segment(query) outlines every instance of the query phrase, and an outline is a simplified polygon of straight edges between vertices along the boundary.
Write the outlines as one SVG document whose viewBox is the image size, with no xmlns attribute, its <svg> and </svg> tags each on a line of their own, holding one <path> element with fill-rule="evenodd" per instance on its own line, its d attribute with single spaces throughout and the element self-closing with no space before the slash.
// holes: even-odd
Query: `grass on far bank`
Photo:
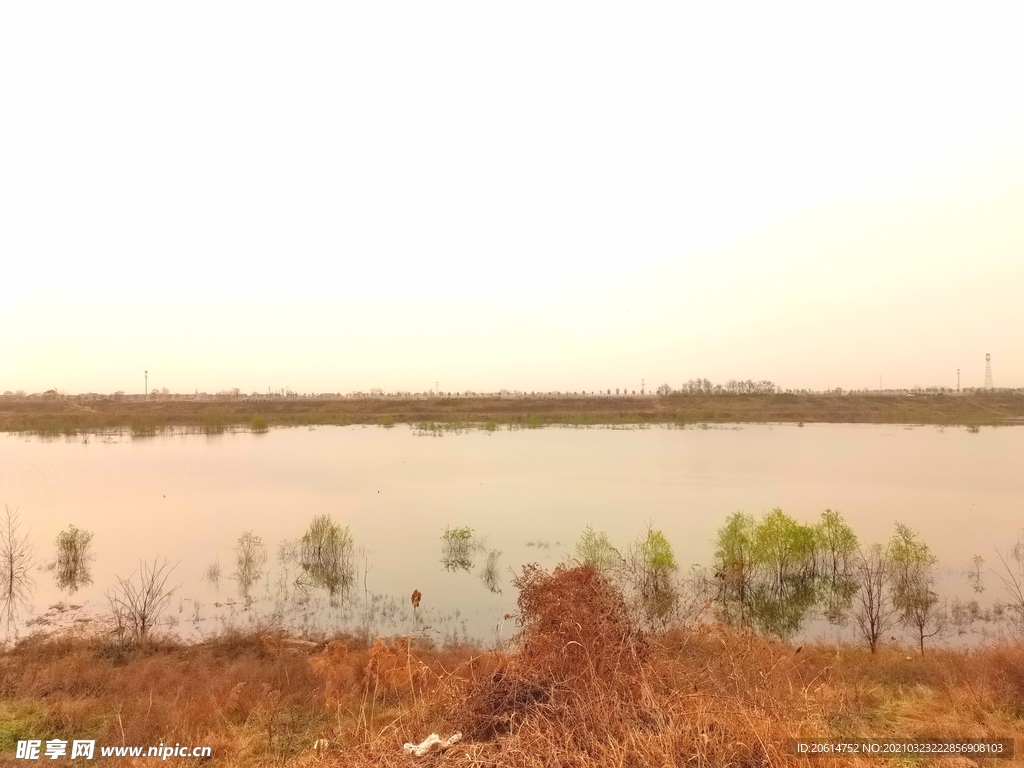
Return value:
<svg viewBox="0 0 1024 768">
<path fill-rule="evenodd" d="M 520 635 L 500 651 L 436 646 L 424 640 L 336 637 L 329 643 L 291 640 L 279 632 L 241 634 L 232 632 L 192 645 L 164 640 L 129 649 L 105 640 L 26 640 L 0 655 L 0 755 L 7 761 L 20 738 L 96 739 L 98 745 L 194 744 L 213 747 L 213 764 L 234 766 L 309 765 L 368 766 L 775 766 L 804 764 L 786 753 L 787 737 L 1024 737 L 1024 645 L 1004 643 L 967 650 L 936 647 L 923 656 L 898 645 L 885 645 L 875 654 L 854 645 L 814 644 L 799 647 L 709 622 L 642 632 L 616 588 L 587 566 L 546 571 L 527 569 L 518 581 Z M 459 731 L 464 741 L 431 759 L 405 755 L 402 744 Z M 849 760 L 856 766 L 894 765 L 889 759 Z M 843 760 L 823 757 L 814 764 L 835 765 Z M 199 761 L 176 759 L 177 765 L 200 765 Z"/>
<path fill-rule="evenodd" d="M 959 396 L 944 394 L 906 396 L 874 395 L 679 395 L 648 397 L 464 397 L 307 400 L 252 400 L 227 398 L 215 401 L 84 399 L 71 398 L 23 399 L 0 397 L 0 431 L 72 436 L 110 430 L 128 430 L 132 436 L 145 437 L 176 429 L 216 434 L 233 428 L 261 432 L 275 426 L 377 424 L 387 427 L 403 423 L 419 426 L 422 431 L 431 432 L 463 429 L 532 428 L 548 426 L 623 426 L 653 424 L 682 425 L 736 423 L 887 423 L 980 426 L 1024 423 L 1024 395 L 1012 393 L 985 393 Z"/>
</svg>

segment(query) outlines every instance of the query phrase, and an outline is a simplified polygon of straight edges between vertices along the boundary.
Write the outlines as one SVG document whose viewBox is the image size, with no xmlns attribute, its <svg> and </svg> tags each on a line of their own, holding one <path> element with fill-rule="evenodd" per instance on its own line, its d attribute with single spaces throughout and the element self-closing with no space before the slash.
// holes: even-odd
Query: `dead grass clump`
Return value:
<svg viewBox="0 0 1024 768">
<path fill-rule="evenodd" d="M 644 667 L 649 644 L 632 620 L 622 595 L 593 566 L 559 567 L 549 574 L 535 565 L 526 567 L 514 583 L 519 590 L 519 648 L 487 678 L 472 686 L 452 718 L 453 728 L 476 740 L 488 740 L 507 734 L 528 721 L 543 729 L 553 729 L 584 746 L 592 739 L 623 732 L 627 724 L 657 720 Z"/>
<path fill-rule="evenodd" d="M 370 650 L 354 649 L 340 639 L 327 643 L 322 652 L 309 657 L 309 665 L 313 672 L 324 681 L 324 695 L 327 708 L 345 705 L 368 696 L 376 704 L 393 704 L 415 697 L 417 693 L 423 691 L 428 680 L 440 678 L 438 674 L 430 674 L 430 669 L 413 650 L 409 638 L 399 637 L 389 643 L 378 637 Z"/>
<path fill-rule="evenodd" d="M 309 662 L 312 671 L 324 681 L 324 693 L 325 703 L 328 708 L 336 707 L 348 701 L 354 693 L 361 677 L 356 655 L 349 653 L 349 649 L 344 642 L 336 640 L 328 643 L 322 653 L 310 657 Z"/>
<path fill-rule="evenodd" d="M 417 688 L 421 688 L 426 679 L 427 667 L 412 653 L 409 637 L 397 637 L 390 646 L 378 637 L 369 652 L 364 674 L 364 685 L 368 691 L 372 688 L 376 697 L 400 699 L 407 694 L 414 694 Z"/>
</svg>

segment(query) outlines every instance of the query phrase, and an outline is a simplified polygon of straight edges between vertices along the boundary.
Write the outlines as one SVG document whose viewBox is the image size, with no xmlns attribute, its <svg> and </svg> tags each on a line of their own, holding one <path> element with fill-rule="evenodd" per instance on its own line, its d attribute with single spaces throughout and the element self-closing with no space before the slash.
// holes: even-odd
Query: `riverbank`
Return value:
<svg viewBox="0 0 1024 768">
<path fill-rule="evenodd" d="M 826 644 L 791 645 L 711 622 L 641 632 L 619 595 L 592 570 L 578 568 L 537 574 L 520 587 L 517 643 L 489 652 L 465 646 L 439 648 L 424 640 L 397 638 L 386 642 L 363 636 L 293 639 L 276 632 L 225 633 L 195 645 L 160 639 L 127 648 L 105 638 L 27 640 L 0 655 L 0 755 L 10 761 L 19 740 L 94 740 L 99 747 L 174 745 L 209 747 L 214 765 L 461 766 L 759 765 L 776 766 L 804 764 L 786 751 L 788 738 L 983 738 L 1024 739 L 1024 650 L 1018 642 L 967 649 L 934 648 L 923 655 L 899 644 L 883 644 L 874 655 L 862 646 Z M 418 743 L 431 733 L 462 733 L 460 744 L 427 761 L 403 753 L 405 742 Z M 821 765 L 893 765 L 890 757 L 844 760 L 833 757 L 815 761 Z M 175 758 L 176 765 L 210 765 L 210 760 Z M 979 764 L 957 758 L 942 765 Z"/>
<path fill-rule="evenodd" d="M 893 395 L 681 395 L 636 397 L 602 396 L 445 397 L 425 398 L 400 397 L 319 399 L 313 398 L 179 400 L 166 398 L 138 399 L 61 397 L 45 398 L 0 398 L 0 431 L 63 436 L 122 428 L 142 437 L 177 428 L 211 432 L 242 428 L 260 432 L 274 426 L 307 426 L 365 424 L 414 424 L 429 429 L 612 425 L 758 423 L 859 423 L 981 426 L 1024 424 L 1024 395 L 1013 393 L 957 395 L 941 394 Z"/>
</svg>

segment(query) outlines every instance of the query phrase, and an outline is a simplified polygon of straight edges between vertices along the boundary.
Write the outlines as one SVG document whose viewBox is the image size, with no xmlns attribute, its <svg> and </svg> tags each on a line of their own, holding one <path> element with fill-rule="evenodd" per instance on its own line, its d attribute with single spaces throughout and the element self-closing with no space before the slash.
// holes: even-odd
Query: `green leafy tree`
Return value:
<svg viewBox="0 0 1024 768">
<path fill-rule="evenodd" d="M 816 527 L 820 597 L 826 617 L 833 623 L 840 623 L 847 613 L 857 589 L 857 581 L 854 571 L 859 545 L 858 538 L 839 512 L 825 509 Z"/>
<path fill-rule="evenodd" d="M 889 548 L 892 566 L 892 602 L 899 615 L 900 622 L 915 633 L 921 654 L 923 654 L 925 639 L 941 634 L 945 630 L 946 621 L 945 614 L 941 608 L 938 595 L 934 590 L 936 558 L 918 534 L 902 523 L 897 523 L 895 533 L 890 541 Z"/>
<path fill-rule="evenodd" d="M 720 614 L 727 623 L 747 625 L 750 619 L 751 602 L 754 589 L 758 563 L 755 552 L 754 541 L 757 525 L 753 516 L 740 512 L 734 512 L 727 520 L 726 525 L 718 531 L 716 539 L 715 564 L 716 599 Z"/>
<path fill-rule="evenodd" d="M 662 531 L 649 528 L 645 537 L 631 546 L 627 561 L 627 571 L 639 597 L 647 620 L 654 623 L 668 621 L 678 602 L 678 594 L 674 581 L 678 566 L 671 546 Z"/>
<path fill-rule="evenodd" d="M 800 523 L 777 508 L 766 514 L 757 527 L 754 538 L 755 555 L 764 569 L 771 587 L 777 591 L 784 591 L 788 585 L 798 582 L 809 582 L 816 574 L 816 557 L 817 537 L 813 527 Z"/>
<path fill-rule="evenodd" d="M 788 638 L 797 632 L 816 603 L 817 551 L 817 536 L 814 527 L 799 523 L 780 509 L 775 509 L 765 515 L 755 530 L 753 539 L 755 558 L 758 563 L 761 577 L 753 592 L 752 613 L 754 620 L 765 632 Z"/>
<path fill-rule="evenodd" d="M 815 610 L 821 608 L 830 619 L 839 621 L 848 609 L 856 586 L 852 565 L 857 549 L 857 538 L 838 513 L 827 510 L 817 525 L 802 524 L 777 508 L 764 515 L 760 521 L 740 511 L 731 515 L 717 534 L 715 556 L 716 599 L 720 615 L 729 623 L 758 627 L 763 631 L 783 637 L 793 636 Z"/>
</svg>

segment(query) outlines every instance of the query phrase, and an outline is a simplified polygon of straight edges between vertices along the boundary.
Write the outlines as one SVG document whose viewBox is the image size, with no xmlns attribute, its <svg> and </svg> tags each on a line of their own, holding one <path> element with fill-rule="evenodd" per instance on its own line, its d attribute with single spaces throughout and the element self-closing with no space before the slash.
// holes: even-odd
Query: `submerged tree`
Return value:
<svg viewBox="0 0 1024 768">
<path fill-rule="evenodd" d="M 755 626 L 765 632 L 783 637 L 793 636 L 814 612 L 821 610 L 831 621 L 840 622 L 849 609 L 857 583 L 853 570 L 857 539 L 838 513 L 826 509 L 817 525 L 803 524 L 775 508 L 759 521 L 741 512 L 734 513 L 718 532 L 714 560 L 716 599 L 719 614 L 726 622 L 746 626 Z"/>
<path fill-rule="evenodd" d="M 127 578 L 116 577 L 116 585 L 107 592 L 117 638 L 123 645 L 141 645 L 149 639 L 153 628 L 164 611 L 177 587 L 169 587 L 167 582 L 175 567 L 165 559 L 155 558 L 151 564 L 143 560 L 136 571 Z"/>
<path fill-rule="evenodd" d="M 5 515 L 0 521 L 0 621 L 4 624 L 8 635 L 13 634 L 19 611 L 28 607 L 34 585 L 30 572 L 35 563 L 35 552 L 26 532 L 21 532 L 20 512 L 5 506 Z"/>
<path fill-rule="evenodd" d="M 339 597 L 343 599 L 351 590 L 355 582 L 355 554 L 354 541 L 347 526 L 343 526 L 333 523 L 329 515 L 315 517 L 300 543 L 300 563 L 305 575 L 315 587 L 327 589 L 332 603 Z"/>
<path fill-rule="evenodd" d="M 971 560 L 971 564 L 964 575 L 976 594 L 981 594 L 986 590 L 982 569 L 986 560 L 980 555 L 974 555 Z"/>
<path fill-rule="evenodd" d="M 679 593 L 675 581 L 675 577 L 678 567 L 672 548 L 663 532 L 649 528 L 645 537 L 631 546 L 627 555 L 625 568 L 627 577 L 638 597 L 646 620 L 653 623 L 665 622 L 670 618 L 678 603 Z"/>
<path fill-rule="evenodd" d="M 754 552 L 759 568 L 760 577 L 752 593 L 751 612 L 755 623 L 764 631 L 783 637 L 790 637 L 798 631 L 816 602 L 817 556 L 817 539 L 814 527 L 802 524 L 787 515 L 779 508 L 765 515 L 754 531 Z"/>
<path fill-rule="evenodd" d="M 256 535 L 251 531 L 246 531 L 240 536 L 236 545 L 233 549 L 236 556 L 236 570 L 234 577 L 238 583 L 242 596 L 248 599 L 251 587 L 262 577 L 267 558 L 266 549 L 260 536 Z"/>
<path fill-rule="evenodd" d="M 211 589 L 218 589 L 221 575 L 221 567 L 218 556 L 214 562 L 207 566 L 204 576 L 205 580 Z"/>
<path fill-rule="evenodd" d="M 1002 584 L 1006 600 L 997 604 L 1001 609 L 1009 617 L 1011 630 L 1014 634 L 1020 636 L 1024 631 L 1024 534 L 1022 534 L 1013 548 L 1005 555 L 997 550 L 997 554 L 1002 568 L 993 572 Z"/>
<path fill-rule="evenodd" d="M 757 563 L 754 544 L 757 524 L 753 517 L 741 512 L 735 512 L 728 518 L 725 526 L 718 531 L 715 554 L 715 575 L 719 612 L 727 623 L 745 626 L 750 621 L 751 603 L 757 572 Z"/>
<path fill-rule="evenodd" d="M 938 595 L 934 590 L 935 578 L 934 568 L 938 560 L 917 534 L 904 524 L 897 523 L 895 533 L 890 542 L 889 549 L 892 568 L 892 603 L 898 612 L 901 623 L 916 633 L 920 652 L 924 654 L 924 640 L 940 634 L 946 629 L 946 615 L 940 605 Z"/>
<path fill-rule="evenodd" d="M 92 581 L 90 566 L 95 557 L 91 550 L 94 533 L 69 525 L 68 529 L 59 533 L 55 542 L 57 550 L 57 559 L 47 567 L 54 572 L 54 578 L 58 588 L 72 594 L 81 587 L 90 585 Z"/>
<path fill-rule="evenodd" d="M 896 618 L 896 608 L 892 605 L 889 595 L 892 572 L 892 563 L 888 547 L 877 544 L 860 550 L 854 565 L 858 588 L 853 603 L 852 615 L 858 631 L 870 648 L 871 653 L 875 653 L 880 640 Z"/>
<path fill-rule="evenodd" d="M 467 572 L 471 571 L 475 566 L 474 553 L 479 549 L 474 530 L 469 527 L 446 528 L 441 537 L 442 543 L 442 556 L 441 561 L 446 571 L 452 571 L 463 570 Z"/>
<path fill-rule="evenodd" d="M 832 510 L 825 510 L 816 528 L 820 593 L 819 597 L 826 617 L 831 623 L 841 623 L 850 609 L 853 597 L 857 590 L 857 581 L 854 570 L 859 544 L 857 536 L 839 513 Z"/>
</svg>

